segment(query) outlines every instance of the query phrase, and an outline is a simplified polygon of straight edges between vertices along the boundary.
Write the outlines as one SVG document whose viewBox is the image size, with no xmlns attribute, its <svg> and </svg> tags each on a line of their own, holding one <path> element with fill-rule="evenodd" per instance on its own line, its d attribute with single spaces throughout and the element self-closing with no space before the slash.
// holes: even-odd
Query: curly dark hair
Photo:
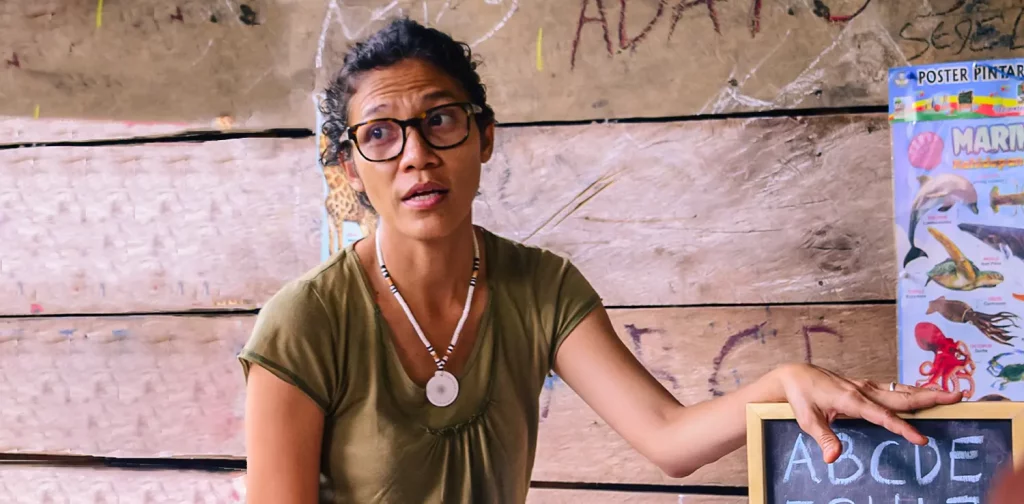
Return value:
<svg viewBox="0 0 1024 504">
<path fill-rule="evenodd" d="M 319 106 L 323 119 L 321 134 L 328 140 L 319 160 L 323 166 L 337 164 L 341 154 L 348 159 L 352 153 L 352 143 L 339 139 L 347 126 L 348 101 L 355 92 L 354 80 L 362 73 L 392 65 L 409 58 L 419 58 L 436 66 L 451 76 L 462 85 L 473 103 L 480 106 L 484 111 L 475 115 L 478 126 L 482 129 L 495 120 L 494 112 L 486 102 L 486 90 L 476 70 L 479 63 L 474 60 L 471 48 L 465 43 L 456 41 L 446 33 L 422 25 L 410 19 L 402 17 L 393 21 L 364 40 L 353 45 L 345 55 L 342 67 L 332 79 Z M 372 210 L 372 206 L 364 192 L 360 192 L 358 196 L 361 203 Z"/>
</svg>

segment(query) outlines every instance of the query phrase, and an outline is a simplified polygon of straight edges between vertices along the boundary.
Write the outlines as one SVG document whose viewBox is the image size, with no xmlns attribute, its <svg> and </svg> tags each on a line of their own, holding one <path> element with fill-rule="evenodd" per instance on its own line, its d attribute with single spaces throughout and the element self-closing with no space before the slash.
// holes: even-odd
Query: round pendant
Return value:
<svg viewBox="0 0 1024 504">
<path fill-rule="evenodd" d="M 434 405 L 440 407 L 445 407 L 453 403 L 458 396 L 459 386 L 458 382 L 454 375 L 444 370 L 438 370 L 426 385 L 426 394 L 429 401 Z"/>
</svg>

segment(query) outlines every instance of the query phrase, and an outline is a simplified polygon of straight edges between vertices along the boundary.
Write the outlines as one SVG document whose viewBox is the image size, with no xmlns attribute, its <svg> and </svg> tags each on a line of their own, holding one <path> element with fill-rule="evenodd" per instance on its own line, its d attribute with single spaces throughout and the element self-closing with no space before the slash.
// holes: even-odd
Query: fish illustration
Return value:
<svg viewBox="0 0 1024 504">
<path fill-rule="evenodd" d="M 950 290 L 969 291 L 981 288 L 995 287 L 1004 280 L 1003 274 L 993 271 L 982 271 L 969 259 L 959 249 L 950 239 L 934 227 L 927 227 L 928 231 L 946 250 L 950 257 L 936 265 L 927 273 L 928 279 L 925 284 L 934 281 Z"/>
<path fill-rule="evenodd" d="M 992 209 L 996 214 L 999 210 L 999 207 L 1005 205 L 1024 205 L 1024 192 L 1013 193 L 1009 194 L 1000 194 L 999 192 L 998 185 L 992 188 L 990 195 L 990 204 Z"/>
<path fill-rule="evenodd" d="M 946 212 L 957 202 L 964 203 L 975 215 L 979 213 L 977 205 L 978 195 L 972 183 L 962 176 L 951 174 L 941 174 L 934 177 L 923 175 L 917 178 L 921 186 L 913 202 L 911 210 L 910 225 L 908 233 L 911 247 L 904 260 L 904 267 L 912 261 L 922 257 L 927 257 L 926 253 L 915 244 L 914 239 L 917 225 L 921 217 L 931 209 L 937 207 L 939 212 Z"/>
<path fill-rule="evenodd" d="M 1006 258 L 1012 255 L 1020 259 L 1024 260 L 1024 229 L 1007 227 L 965 223 L 958 224 L 958 228 L 971 235 L 992 248 L 1003 253 Z"/>
</svg>

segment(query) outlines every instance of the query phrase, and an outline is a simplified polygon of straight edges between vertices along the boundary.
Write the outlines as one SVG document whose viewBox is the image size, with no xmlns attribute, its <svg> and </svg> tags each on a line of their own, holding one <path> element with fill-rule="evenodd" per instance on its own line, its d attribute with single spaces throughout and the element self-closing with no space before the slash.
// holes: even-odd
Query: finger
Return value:
<svg viewBox="0 0 1024 504">
<path fill-rule="evenodd" d="M 888 409 L 899 411 L 915 411 L 931 407 L 940 404 L 948 404 L 960 401 L 960 397 L 947 392 L 931 390 L 922 390 L 902 391 L 898 386 L 895 392 L 870 388 L 864 390 L 863 393 L 871 400 Z"/>
<path fill-rule="evenodd" d="M 934 393 L 937 404 L 950 404 L 958 402 L 962 400 L 963 395 L 963 391 L 956 391 L 956 392 L 922 388 L 922 387 L 913 386 L 895 383 L 894 392 L 909 393 Z"/>
<path fill-rule="evenodd" d="M 846 416 L 859 417 L 883 427 L 892 432 L 905 438 L 914 444 L 927 445 L 927 439 L 905 420 L 897 416 L 895 412 L 871 400 L 857 391 L 851 391 L 839 403 L 837 409 Z"/>
<path fill-rule="evenodd" d="M 801 429 L 813 438 L 820 448 L 822 452 L 825 463 L 833 463 L 840 456 L 842 449 L 842 443 L 831 429 L 826 417 L 821 411 L 814 408 L 799 408 L 800 413 L 796 415 L 797 422 Z"/>
</svg>

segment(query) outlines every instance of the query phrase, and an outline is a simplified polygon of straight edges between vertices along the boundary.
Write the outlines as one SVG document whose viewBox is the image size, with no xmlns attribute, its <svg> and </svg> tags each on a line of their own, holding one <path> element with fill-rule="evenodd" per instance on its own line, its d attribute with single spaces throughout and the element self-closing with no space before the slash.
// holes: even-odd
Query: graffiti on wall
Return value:
<svg viewBox="0 0 1024 504">
<path fill-rule="evenodd" d="M 581 42 L 601 45 L 610 57 L 622 51 L 635 52 L 638 46 L 650 39 L 651 32 L 658 26 L 667 25 L 664 42 L 670 42 L 677 31 L 687 28 L 682 26 L 680 22 L 709 23 L 717 35 L 722 35 L 723 23 L 718 6 L 728 0 L 659 0 L 653 13 L 643 12 L 651 17 L 646 21 L 633 19 L 630 14 L 630 5 L 635 4 L 637 0 L 580 0 L 580 9 L 570 53 L 570 68 L 574 68 Z M 810 11 L 816 18 L 828 23 L 845 23 L 860 15 L 872 0 L 858 0 L 848 13 L 844 10 L 850 2 L 826 2 L 822 0 L 814 0 Z M 749 3 L 748 16 L 743 22 L 751 37 L 756 37 L 762 28 L 762 0 L 745 0 Z M 633 35 L 629 33 L 628 26 L 643 26 Z M 686 17 L 690 10 L 700 15 Z M 797 15 L 791 7 L 790 15 Z"/>
<path fill-rule="evenodd" d="M 975 58 L 976 54 L 999 49 L 1014 50 L 1024 48 L 1024 36 L 1021 26 L 1024 21 L 1024 5 L 1009 8 L 990 4 L 989 0 L 947 0 L 937 3 L 929 13 L 916 16 L 901 26 L 898 33 L 902 49 L 910 62 L 925 57 L 947 59 L 954 57 Z"/>
<path fill-rule="evenodd" d="M 777 329 L 767 329 L 768 320 L 745 328 L 725 338 L 720 348 L 711 362 L 711 372 L 707 380 L 707 389 L 709 398 L 718 397 L 727 393 L 726 381 L 730 382 L 735 388 L 742 385 L 739 370 L 724 365 L 727 359 L 741 349 L 751 344 L 768 345 L 777 340 L 779 335 Z M 662 365 L 652 365 L 651 359 L 645 355 L 650 349 L 650 343 L 645 343 L 644 336 L 655 334 L 664 334 L 664 329 L 639 327 L 633 324 L 625 324 L 623 327 L 629 336 L 631 346 L 635 356 L 655 378 L 672 390 L 678 390 L 688 384 L 682 382 L 681 378 Z M 803 353 L 800 360 L 807 363 L 813 363 L 812 342 L 821 338 L 835 338 L 841 343 L 844 339 L 842 334 L 834 328 L 822 323 L 802 325 L 796 336 L 802 339 Z M 540 399 L 540 417 L 542 421 L 549 416 L 553 395 L 572 392 L 555 373 L 551 373 L 545 381 Z M 661 346 L 657 350 L 670 353 L 673 348 Z"/>
</svg>

